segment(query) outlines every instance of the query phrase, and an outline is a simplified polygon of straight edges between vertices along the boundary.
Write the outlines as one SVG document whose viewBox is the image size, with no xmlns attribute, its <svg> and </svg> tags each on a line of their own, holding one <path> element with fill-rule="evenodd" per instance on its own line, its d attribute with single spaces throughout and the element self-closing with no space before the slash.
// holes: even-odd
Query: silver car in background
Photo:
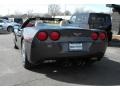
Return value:
<svg viewBox="0 0 120 90">
<path fill-rule="evenodd" d="M 4 19 L 0 19 L 0 33 L 3 33 L 8 32 L 9 33 L 13 31 L 14 30 L 14 26 L 19 25 L 19 24 L 14 22 L 10 22 L 9 20 Z"/>
</svg>

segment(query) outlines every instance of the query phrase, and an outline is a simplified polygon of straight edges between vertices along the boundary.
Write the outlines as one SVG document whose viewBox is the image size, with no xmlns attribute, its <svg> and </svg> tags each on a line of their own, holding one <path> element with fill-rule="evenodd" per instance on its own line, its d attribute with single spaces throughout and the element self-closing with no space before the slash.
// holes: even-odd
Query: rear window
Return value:
<svg viewBox="0 0 120 90">
<path fill-rule="evenodd" d="M 21 18 L 16 18 L 15 17 L 14 22 L 22 24 L 23 23 L 23 19 Z"/>
<path fill-rule="evenodd" d="M 89 23 L 98 24 L 103 25 L 109 23 L 107 24 L 111 24 L 111 20 L 110 15 L 104 14 L 90 14 L 89 21 Z"/>
</svg>

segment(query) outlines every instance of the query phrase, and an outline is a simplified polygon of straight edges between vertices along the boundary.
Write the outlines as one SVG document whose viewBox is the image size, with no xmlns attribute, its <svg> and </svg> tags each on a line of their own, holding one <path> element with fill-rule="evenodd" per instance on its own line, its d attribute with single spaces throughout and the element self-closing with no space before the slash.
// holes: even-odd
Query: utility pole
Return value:
<svg viewBox="0 0 120 90">
<path fill-rule="evenodd" d="M 65 7 L 64 16 L 64 20 L 66 17 L 66 11 L 67 5 L 65 1 Z"/>
<path fill-rule="evenodd" d="M 10 12 L 9 8 L 7 13 L 9 17 L 10 14 L 9 10 Z"/>
</svg>

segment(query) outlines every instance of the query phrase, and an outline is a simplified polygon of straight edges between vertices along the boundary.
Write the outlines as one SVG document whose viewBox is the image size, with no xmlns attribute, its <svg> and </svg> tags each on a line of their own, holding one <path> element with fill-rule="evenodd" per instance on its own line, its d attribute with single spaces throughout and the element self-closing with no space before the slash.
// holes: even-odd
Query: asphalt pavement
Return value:
<svg viewBox="0 0 120 90">
<path fill-rule="evenodd" d="M 104 57 L 100 62 L 98 62 L 91 66 L 83 67 L 74 66 L 68 67 L 63 67 L 57 66 L 54 64 L 44 64 L 37 68 L 33 70 L 28 70 L 23 68 L 22 64 L 20 52 L 19 50 L 14 49 L 13 39 L 13 35 L 11 34 L 0 34 L 0 85 L 3 86 L 26 86 L 65 86 L 72 86 L 76 85 L 81 86 L 81 85 L 98 86 L 107 86 L 120 85 L 120 41 L 111 43 L 111 46 L 108 47 Z"/>
</svg>

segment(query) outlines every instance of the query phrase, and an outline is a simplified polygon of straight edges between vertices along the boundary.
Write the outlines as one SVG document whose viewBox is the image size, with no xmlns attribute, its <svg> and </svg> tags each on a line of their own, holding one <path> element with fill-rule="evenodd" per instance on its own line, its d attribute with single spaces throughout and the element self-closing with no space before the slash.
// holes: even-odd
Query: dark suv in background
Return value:
<svg viewBox="0 0 120 90">
<path fill-rule="evenodd" d="M 108 41 L 111 41 L 112 39 L 112 35 L 111 28 L 112 30 L 111 16 L 109 14 L 101 13 L 76 13 L 72 15 L 69 22 L 69 25 L 74 26 L 81 27 L 81 28 L 96 29 L 105 30 L 107 33 L 108 37 Z"/>
<path fill-rule="evenodd" d="M 14 18 L 14 22 L 21 24 L 23 24 L 23 19 L 21 18 Z"/>
</svg>

